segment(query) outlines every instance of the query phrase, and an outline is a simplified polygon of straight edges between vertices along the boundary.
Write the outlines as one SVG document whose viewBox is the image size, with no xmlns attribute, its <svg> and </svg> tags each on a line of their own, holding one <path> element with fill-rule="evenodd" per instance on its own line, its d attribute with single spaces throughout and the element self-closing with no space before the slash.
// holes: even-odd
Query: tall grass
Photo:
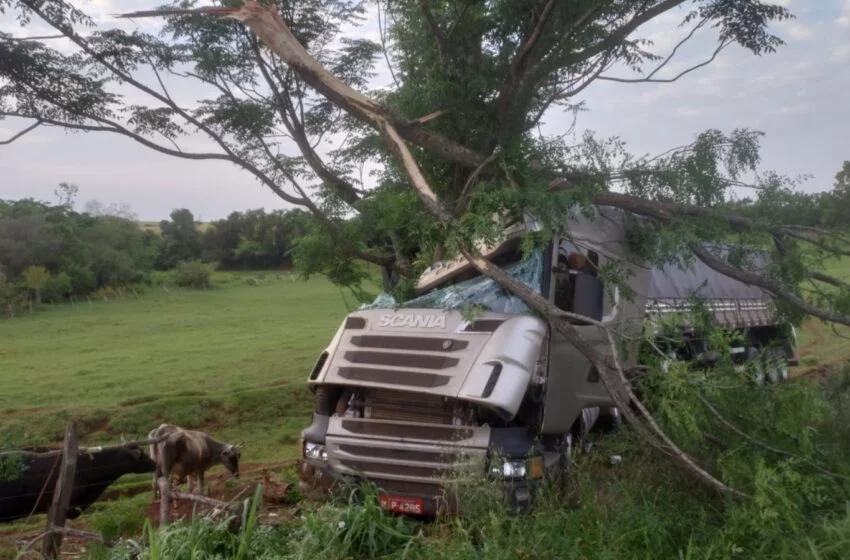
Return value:
<svg viewBox="0 0 850 560">
<path fill-rule="evenodd" d="M 536 559 L 706 559 L 729 560 L 792 559 L 837 560 L 850 558 L 850 426 L 847 407 L 838 406 L 850 400 L 850 369 L 825 383 L 807 379 L 794 380 L 771 389 L 739 383 L 734 391 L 721 389 L 732 386 L 735 374 L 720 369 L 707 381 L 690 372 L 691 385 L 678 398 L 691 403 L 689 392 L 710 383 L 712 400 L 725 416 L 744 425 L 759 441 L 759 445 L 726 430 L 696 406 L 687 422 L 674 423 L 659 415 L 660 420 L 700 462 L 729 484 L 750 495 L 747 499 L 725 498 L 703 487 L 646 446 L 628 426 L 611 435 L 599 437 L 590 453 L 576 455 L 567 490 L 545 485 L 538 494 L 535 508 L 526 514 L 508 514 L 491 482 L 466 483 L 463 515 L 422 522 L 389 514 L 378 506 L 375 489 L 367 484 L 340 503 L 328 503 L 279 528 L 260 525 L 254 508 L 248 511 L 240 533 L 230 533 L 225 525 L 199 521 L 175 525 L 161 531 L 147 530 L 138 558 L 341 559 Z M 664 382 L 655 380 L 647 385 L 648 402 L 657 402 L 665 392 Z M 611 455 L 623 456 L 623 462 L 612 465 Z M 681 414 L 681 408 L 670 405 L 669 414 Z M 131 558 L 116 552 L 110 558 Z M 791 456 L 770 450 L 787 449 Z"/>
</svg>

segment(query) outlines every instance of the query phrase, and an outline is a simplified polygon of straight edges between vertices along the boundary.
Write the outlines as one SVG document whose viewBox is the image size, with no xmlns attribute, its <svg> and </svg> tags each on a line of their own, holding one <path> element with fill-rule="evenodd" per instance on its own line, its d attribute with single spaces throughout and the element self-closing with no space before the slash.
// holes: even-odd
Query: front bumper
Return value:
<svg viewBox="0 0 850 560">
<path fill-rule="evenodd" d="M 358 483 L 372 481 L 338 473 L 325 461 L 304 458 L 300 460 L 299 469 L 300 476 L 299 487 L 302 498 L 315 501 L 325 501 L 336 495 L 347 497 L 351 496 L 351 490 L 357 487 Z M 394 497 L 421 499 L 423 507 L 422 517 L 435 517 L 439 515 L 462 515 L 467 505 L 461 495 L 435 484 L 428 487 L 431 491 L 417 491 L 414 486 L 405 488 L 404 484 L 393 484 L 387 480 L 388 484 L 376 483 L 379 495 L 384 494 Z M 542 479 L 511 479 L 497 482 L 496 487 L 501 493 L 504 505 L 509 510 L 515 512 L 523 512 L 530 509 Z M 482 472 L 482 481 L 485 476 Z"/>
</svg>

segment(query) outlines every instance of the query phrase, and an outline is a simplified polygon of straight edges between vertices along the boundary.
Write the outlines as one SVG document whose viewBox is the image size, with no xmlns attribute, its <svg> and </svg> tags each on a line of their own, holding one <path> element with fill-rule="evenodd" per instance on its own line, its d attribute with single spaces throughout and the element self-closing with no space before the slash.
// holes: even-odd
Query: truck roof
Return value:
<svg viewBox="0 0 850 560">
<path fill-rule="evenodd" d="M 695 256 L 689 263 L 668 262 L 662 265 L 638 264 L 643 268 L 649 268 L 650 279 L 646 296 L 648 300 L 685 300 L 695 295 L 708 300 L 771 300 L 771 296 L 759 287 L 752 286 L 715 271 Z M 591 218 L 576 210 L 565 216 L 571 234 L 576 243 L 615 258 L 630 259 L 624 218 L 627 214 L 640 221 L 640 217 L 617 208 L 605 206 L 596 206 L 597 217 Z M 421 275 L 417 283 L 417 291 L 423 292 L 472 266 L 460 256 L 452 260 L 436 263 Z M 500 252 L 506 244 L 527 232 L 536 230 L 540 227 L 530 216 L 524 216 L 524 221 L 508 226 L 501 240 L 493 244 L 481 244 L 479 248 L 482 254 L 488 258 Z M 769 260 L 766 252 L 758 252 L 748 248 L 749 267 L 762 270 Z M 705 247 L 725 256 L 732 247 L 706 244 Z"/>
<path fill-rule="evenodd" d="M 695 295 L 705 299 L 744 299 L 748 300 L 771 299 L 770 295 L 759 287 L 747 284 L 716 271 L 697 258 L 686 265 L 677 263 L 667 263 L 662 266 L 656 266 L 651 269 L 647 295 L 647 299 L 685 299 Z M 751 259 L 750 266 L 760 269 L 764 268 L 767 262 L 767 254 L 761 253 Z M 728 252 L 729 248 L 707 245 L 706 248 Z"/>
</svg>

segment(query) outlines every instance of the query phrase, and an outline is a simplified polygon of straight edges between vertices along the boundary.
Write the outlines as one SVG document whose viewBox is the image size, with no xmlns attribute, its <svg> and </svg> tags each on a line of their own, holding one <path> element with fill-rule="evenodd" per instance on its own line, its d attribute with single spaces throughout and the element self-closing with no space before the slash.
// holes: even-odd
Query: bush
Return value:
<svg viewBox="0 0 850 560">
<path fill-rule="evenodd" d="M 175 282 L 178 286 L 198 289 L 203 288 L 209 288 L 211 284 L 212 267 L 199 261 L 189 261 L 187 262 L 179 262 L 175 270 Z"/>
<path fill-rule="evenodd" d="M 94 274 L 88 267 L 79 265 L 71 265 L 67 267 L 67 271 L 72 289 L 74 294 L 84 295 L 92 293 L 97 287 L 97 280 Z"/>
<path fill-rule="evenodd" d="M 43 300 L 57 303 L 63 301 L 72 293 L 73 289 L 70 276 L 64 272 L 60 272 L 58 275 L 49 277 L 43 288 Z"/>
</svg>

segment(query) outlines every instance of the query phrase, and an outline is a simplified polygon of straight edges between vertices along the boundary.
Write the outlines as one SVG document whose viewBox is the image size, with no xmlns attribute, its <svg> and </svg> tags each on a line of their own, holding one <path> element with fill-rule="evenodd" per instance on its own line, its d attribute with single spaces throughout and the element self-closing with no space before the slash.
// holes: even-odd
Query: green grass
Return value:
<svg viewBox="0 0 850 560">
<path fill-rule="evenodd" d="M 79 418 L 84 441 L 112 440 L 122 433 L 128 438 L 143 436 L 162 421 L 206 428 L 222 439 L 245 439 L 245 461 L 294 456 L 298 430 L 309 422 L 310 398 L 304 381 L 317 356 L 331 338 L 347 310 L 339 289 L 319 278 L 303 283 L 288 274 L 217 274 L 215 288 L 201 291 L 155 289 L 137 299 L 69 305 L 0 322 L 0 380 L 4 388 L 0 396 L 0 436 L 34 445 L 61 440 L 64 424 L 71 416 Z M 258 281 L 246 282 L 247 275 Z"/>
<path fill-rule="evenodd" d="M 801 363 L 797 370 L 802 371 L 810 370 L 815 367 L 832 367 L 846 362 L 850 356 L 850 328 L 839 325 L 828 324 L 818 319 L 810 318 L 805 321 L 802 329 L 798 329 L 799 344 L 801 357 Z M 850 259 L 835 259 L 828 261 L 824 272 L 844 280 L 850 280 Z"/>
</svg>

